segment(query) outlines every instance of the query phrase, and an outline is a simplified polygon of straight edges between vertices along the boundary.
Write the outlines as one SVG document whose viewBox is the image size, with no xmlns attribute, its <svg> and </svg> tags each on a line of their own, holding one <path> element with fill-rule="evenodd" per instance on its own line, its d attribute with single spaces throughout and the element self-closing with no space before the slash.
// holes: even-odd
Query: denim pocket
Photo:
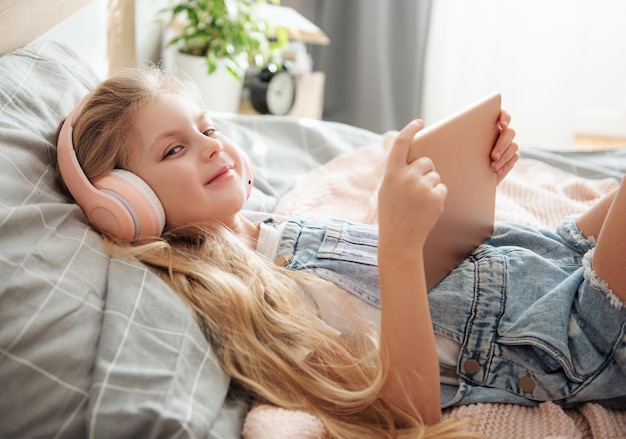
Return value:
<svg viewBox="0 0 626 439">
<path fill-rule="evenodd" d="M 378 230 L 377 226 L 356 224 L 338 220 L 329 220 L 324 235 L 322 242 L 317 251 L 314 272 L 323 277 L 330 280 L 349 292 L 375 306 L 380 308 L 380 297 L 377 254 Z"/>
<path fill-rule="evenodd" d="M 377 266 L 378 229 L 374 226 L 353 224 L 338 220 L 330 220 L 327 225 L 327 229 L 322 243 L 318 251 L 318 258 L 333 259 L 340 261 L 353 262 L 373 266 Z"/>
</svg>

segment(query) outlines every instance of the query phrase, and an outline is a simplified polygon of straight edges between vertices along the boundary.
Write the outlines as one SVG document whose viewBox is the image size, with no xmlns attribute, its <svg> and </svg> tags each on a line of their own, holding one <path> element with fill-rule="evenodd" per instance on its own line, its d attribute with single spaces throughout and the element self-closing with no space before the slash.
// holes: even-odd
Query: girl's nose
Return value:
<svg viewBox="0 0 626 439">
<path fill-rule="evenodd" d="M 218 157 L 223 151 L 223 147 L 222 142 L 214 138 L 209 138 L 205 137 L 203 143 L 201 147 L 201 156 L 202 160 L 207 161 L 213 160 L 213 159 Z"/>
</svg>

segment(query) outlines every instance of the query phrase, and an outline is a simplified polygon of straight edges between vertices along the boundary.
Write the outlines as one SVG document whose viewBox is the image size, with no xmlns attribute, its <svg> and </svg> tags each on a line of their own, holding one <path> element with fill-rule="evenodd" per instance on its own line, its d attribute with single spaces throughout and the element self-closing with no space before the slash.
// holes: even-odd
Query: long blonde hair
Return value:
<svg viewBox="0 0 626 439">
<path fill-rule="evenodd" d="M 315 282 L 332 288 L 313 276 L 277 267 L 249 248 L 224 226 L 209 223 L 165 231 L 160 239 L 132 245 L 105 236 L 109 250 L 115 254 L 136 259 L 148 265 L 180 295 L 191 308 L 226 373 L 232 377 L 231 395 L 250 403 L 269 403 L 283 408 L 304 410 L 318 417 L 324 424 L 330 436 L 339 438 L 424 437 L 461 437 L 458 420 L 443 422 L 434 426 L 425 426 L 417 413 L 405 413 L 380 396 L 388 368 L 378 355 L 371 355 L 377 347 L 375 337 L 365 331 L 363 337 L 349 340 L 338 335 L 319 318 L 305 287 L 306 283 Z M 94 179 L 116 168 L 123 168 L 131 152 L 134 137 L 133 122 L 138 108 L 162 92 L 180 93 L 195 99 L 197 95 L 192 87 L 178 78 L 154 67 L 124 70 L 103 82 L 86 98 L 74 123 L 74 144 L 80 164 L 88 178 Z"/>
</svg>

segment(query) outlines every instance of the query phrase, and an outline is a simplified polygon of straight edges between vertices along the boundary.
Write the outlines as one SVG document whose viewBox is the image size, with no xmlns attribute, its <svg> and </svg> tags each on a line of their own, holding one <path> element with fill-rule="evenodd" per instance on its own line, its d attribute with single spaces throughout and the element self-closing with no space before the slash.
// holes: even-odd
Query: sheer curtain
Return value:
<svg viewBox="0 0 626 439">
<path fill-rule="evenodd" d="M 626 138 L 626 28 L 623 21 L 626 16 L 626 1 L 598 0 L 591 2 L 584 0 L 476 0 L 470 1 L 436 0 L 432 6 L 425 76 L 422 112 L 427 123 L 436 121 L 494 90 L 502 92 L 503 106 L 511 115 L 519 145 L 553 148 L 570 148 L 577 134 Z"/>
<path fill-rule="evenodd" d="M 424 63 L 431 4 L 431 0 L 283 0 L 282 4 L 294 7 L 316 24 L 329 36 L 331 43 L 327 46 L 311 46 L 309 50 L 313 58 L 315 69 L 326 73 L 324 119 L 347 123 L 377 132 L 401 128 L 410 120 L 421 115 L 421 106 Z"/>
</svg>

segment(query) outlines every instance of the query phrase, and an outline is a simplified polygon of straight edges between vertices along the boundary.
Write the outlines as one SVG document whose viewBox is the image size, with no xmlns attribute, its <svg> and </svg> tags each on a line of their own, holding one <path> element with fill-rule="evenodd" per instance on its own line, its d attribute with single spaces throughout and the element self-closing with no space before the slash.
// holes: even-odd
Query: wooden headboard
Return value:
<svg viewBox="0 0 626 439">
<path fill-rule="evenodd" d="M 60 1 L 40 0 L 2 0 L 2 6 L 0 10 L 0 27 L 3 31 L 3 36 L 0 40 L 0 55 L 11 51 L 27 44 L 39 37 L 77 11 L 91 2 L 91 0 L 64 0 Z M 108 68 L 110 72 L 121 66 L 128 66 L 131 61 L 135 59 L 135 0 L 106 0 L 107 6 L 107 29 L 102 31 L 107 34 Z"/>
<path fill-rule="evenodd" d="M 61 1 L 39 0 L 3 0 L 3 4 L 0 10 L 0 27 L 3 31 L 3 36 L 0 40 L 0 54 L 5 53 L 22 46 L 30 42 L 44 33 L 89 2 L 89 0 L 65 0 Z"/>
</svg>

